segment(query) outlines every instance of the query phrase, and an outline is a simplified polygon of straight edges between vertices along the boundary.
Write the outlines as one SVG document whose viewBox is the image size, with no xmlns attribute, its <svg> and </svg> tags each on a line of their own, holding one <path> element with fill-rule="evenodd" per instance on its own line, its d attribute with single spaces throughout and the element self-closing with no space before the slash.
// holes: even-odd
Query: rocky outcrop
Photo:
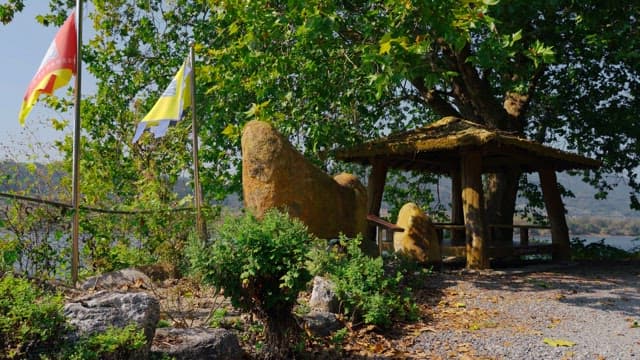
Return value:
<svg viewBox="0 0 640 360">
<path fill-rule="evenodd" d="M 242 358 L 243 352 L 239 344 L 237 336 L 232 331 L 224 329 L 194 328 L 159 328 L 156 332 L 156 344 L 152 347 L 151 352 L 159 358 L 169 358 L 177 360 L 206 359 L 228 359 L 233 360 Z"/>
<path fill-rule="evenodd" d="M 242 176 L 245 207 L 258 217 L 271 208 L 285 209 L 290 215 L 299 219 L 306 224 L 310 232 L 321 238 L 333 238 L 342 233 L 348 236 L 354 236 L 359 233 L 365 234 L 366 228 L 366 189 L 354 175 L 342 174 L 332 178 L 307 160 L 281 135 L 268 123 L 260 121 L 251 121 L 244 128 L 242 138 Z"/>
<path fill-rule="evenodd" d="M 160 318 L 160 308 L 158 300 L 145 292 L 125 293 L 102 291 L 78 298 L 69 303 L 65 304 L 63 311 L 69 322 L 74 328 L 75 333 L 70 336 L 72 341 L 81 337 L 105 332 L 108 328 L 123 328 L 132 324 L 143 330 L 147 341 L 147 346 L 130 355 L 129 359 L 142 359 L 147 358 L 154 337 L 156 325 Z"/>
<path fill-rule="evenodd" d="M 394 234 L 394 251 L 401 253 L 419 262 L 439 263 L 441 260 L 441 255 L 437 232 L 430 218 L 414 203 L 407 203 L 401 209 L 398 215 L 397 225 L 406 230 Z"/>
<path fill-rule="evenodd" d="M 129 288 L 137 288 L 152 289 L 152 282 L 150 278 L 142 272 L 134 269 L 123 269 L 91 277 L 86 279 L 79 287 L 83 290 L 125 290 Z"/>
</svg>

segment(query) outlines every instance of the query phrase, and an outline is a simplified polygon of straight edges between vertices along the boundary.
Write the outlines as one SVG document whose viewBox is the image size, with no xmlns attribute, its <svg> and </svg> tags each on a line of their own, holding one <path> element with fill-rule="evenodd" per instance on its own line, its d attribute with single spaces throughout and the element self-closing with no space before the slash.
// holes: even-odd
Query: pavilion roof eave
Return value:
<svg viewBox="0 0 640 360">
<path fill-rule="evenodd" d="M 375 140 L 353 147 L 335 151 L 336 158 L 339 160 L 364 164 L 370 164 L 374 161 L 383 161 L 393 168 L 429 171 L 437 173 L 446 173 L 452 165 L 460 160 L 461 153 L 471 151 L 481 151 L 483 155 L 483 171 L 487 172 L 503 167 L 519 167 L 526 172 L 531 172 L 546 168 L 561 171 L 575 169 L 595 169 L 601 166 L 600 161 L 557 149 L 505 132 L 487 129 L 486 127 L 456 118 L 446 118 L 425 127 L 391 135 L 385 138 Z M 447 129 L 455 132 L 448 134 Z"/>
</svg>

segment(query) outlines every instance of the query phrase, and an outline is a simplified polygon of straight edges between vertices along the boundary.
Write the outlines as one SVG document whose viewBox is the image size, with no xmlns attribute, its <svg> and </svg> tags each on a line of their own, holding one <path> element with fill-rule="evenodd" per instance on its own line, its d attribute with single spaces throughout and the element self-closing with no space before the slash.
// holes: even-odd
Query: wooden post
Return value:
<svg viewBox="0 0 640 360">
<path fill-rule="evenodd" d="M 467 268 L 474 269 L 485 269 L 489 267 L 486 244 L 487 234 L 487 228 L 485 220 L 483 195 L 481 174 L 482 170 L 482 160 L 480 152 L 463 152 L 461 159 L 461 174 L 462 198 L 465 228 L 466 228 L 466 244 Z"/>
<path fill-rule="evenodd" d="M 386 176 L 388 168 L 386 163 L 382 161 L 371 160 L 372 167 L 367 184 L 367 208 L 368 214 L 379 216 L 384 188 L 386 180 Z M 369 255 L 374 256 L 379 254 L 376 244 L 376 225 L 369 224 L 367 232 L 366 236 L 363 240 L 363 251 Z"/>
<path fill-rule="evenodd" d="M 384 188 L 386 180 L 387 169 L 387 164 L 381 161 L 371 160 L 372 168 L 368 179 L 367 188 L 367 202 L 368 214 L 379 216 Z"/>
<path fill-rule="evenodd" d="M 80 172 L 81 108 L 82 51 L 83 7 L 81 0 L 76 0 L 76 31 L 77 41 L 76 70 L 74 100 L 74 127 L 72 147 L 72 201 L 73 211 L 72 234 L 71 274 L 72 285 L 75 286 L 78 280 L 79 264 L 79 241 L 80 191 L 79 187 L 80 183 L 79 172 Z"/>
<path fill-rule="evenodd" d="M 189 54 L 191 65 L 190 77 L 191 81 L 190 87 L 191 95 L 192 131 L 192 150 L 194 182 L 194 196 L 196 212 L 196 232 L 200 241 L 204 242 L 208 237 L 206 222 L 202 215 L 202 208 L 203 198 L 199 172 L 199 159 L 198 157 L 199 147 L 198 126 L 196 110 L 196 89 L 195 58 L 194 43 L 190 43 L 190 54 Z"/>
<path fill-rule="evenodd" d="M 462 202 L 462 197 L 461 174 L 459 169 L 455 169 L 450 173 L 451 179 L 451 204 L 452 208 L 451 213 L 451 219 L 453 224 L 464 224 L 464 218 Z M 464 246 L 465 242 L 465 235 L 464 231 L 453 229 L 451 231 L 451 246 Z"/>
<path fill-rule="evenodd" d="M 565 216 L 565 211 L 560 192 L 558 188 L 557 179 L 555 171 L 551 169 L 542 169 L 538 171 L 544 200 L 551 227 L 551 233 L 553 249 L 552 257 L 554 261 L 565 261 L 570 260 L 571 255 L 570 248 L 570 243 L 568 229 Z"/>
<path fill-rule="evenodd" d="M 520 246 L 523 247 L 527 247 L 529 244 L 529 229 L 525 227 L 520 227 L 519 232 L 520 230 Z"/>
</svg>

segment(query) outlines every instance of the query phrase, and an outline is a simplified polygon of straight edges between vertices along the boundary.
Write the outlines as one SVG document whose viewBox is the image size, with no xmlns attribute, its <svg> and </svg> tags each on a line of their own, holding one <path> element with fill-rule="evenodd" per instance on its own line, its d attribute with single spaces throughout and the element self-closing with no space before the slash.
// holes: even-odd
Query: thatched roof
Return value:
<svg viewBox="0 0 640 360">
<path fill-rule="evenodd" d="M 480 151 L 483 156 L 483 172 L 489 172 L 502 168 L 517 167 L 526 172 L 533 172 L 540 169 L 549 168 L 559 171 L 573 169 L 595 169 L 601 165 L 600 161 L 552 148 L 507 132 L 493 129 L 466 120 L 453 117 L 447 117 L 424 127 L 404 132 L 392 134 L 388 137 L 375 140 L 351 148 L 339 149 L 334 153 L 339 160 L 364 164 L 370 164 L 374 161 L 386 161 L 390 167 L 395 168 L 427 171 L 448 174 L 452 168 L 458 168 L 461 153 L 469 151 Z"/>
</svg>

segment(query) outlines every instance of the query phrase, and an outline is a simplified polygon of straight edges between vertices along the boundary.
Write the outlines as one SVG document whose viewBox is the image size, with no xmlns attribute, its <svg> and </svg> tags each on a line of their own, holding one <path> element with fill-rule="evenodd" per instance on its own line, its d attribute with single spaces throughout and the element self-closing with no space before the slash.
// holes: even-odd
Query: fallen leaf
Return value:
<svg viewBox="0 0 640 360">
<path fill-rule="evenodd" d="M 434 328 L 430 326 L 426 326 L 413 330 L 413 335 L 416 336 L 417 336 L 424 332 L 436 332 L 435 328 Z"/>
<path fill-rule="evenodd" d="M 543 342 L 551 346 L 556 347 L 561 347 L 559 346 L 567 347 L 571 347 L 575 345 L 576 345 L 576 343 L 568 340 L 562 339 L 557 339 L 545 338 L 544 337 Z"/>
<path fill-rule="evenodd" d="M 370 350 L 371 352 L 379 354 L 380 353 L 384 350 L 385 350 L 384 346 L 380 343 L 375 344 L 375 345 L 370 347 Z"/>
<path fill-rule="evenodd" d="M 573 358 L 575 354 L 573 351 L 569 351 L 565 353 L 561 359 L 562 360 L 569 360 L 573 359 Z"/>
<path fill-rule="evenodd" d="M 550 319 L 551 323 L 546 327 L 549 328 L 555 328 L 559 323 L 560 325 L 561 320 L 557 318 L 552 318 Z"/>
<path fill-rule="evenodd" d="M 459 308 L 466 308 L 466 304 L 461 302 L 458 302 L 454 304 L 454 307 Z"/>
</svg>

